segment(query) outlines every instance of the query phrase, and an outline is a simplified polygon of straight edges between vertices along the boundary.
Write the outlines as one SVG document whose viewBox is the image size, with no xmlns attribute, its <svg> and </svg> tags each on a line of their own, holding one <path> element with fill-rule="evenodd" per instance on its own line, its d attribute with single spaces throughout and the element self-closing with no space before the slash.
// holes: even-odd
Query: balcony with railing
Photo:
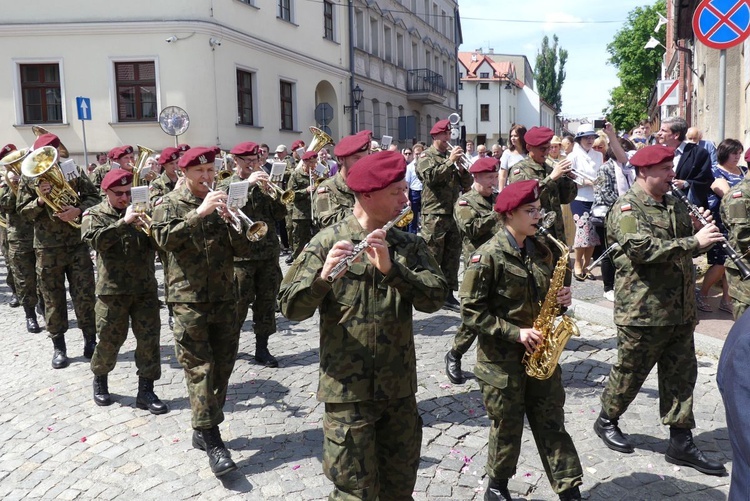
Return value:
<svg viewBox="0 0 750 501">
<path fill-rule="evenodd" d="M 429 69 L 423 68 L 422 69 L 408 70 L 407 75 L 407 87 L 408 99 L 425 104 L 438 104 L 444 102 L 446 87 L 443 76 Z"/>
</svg>

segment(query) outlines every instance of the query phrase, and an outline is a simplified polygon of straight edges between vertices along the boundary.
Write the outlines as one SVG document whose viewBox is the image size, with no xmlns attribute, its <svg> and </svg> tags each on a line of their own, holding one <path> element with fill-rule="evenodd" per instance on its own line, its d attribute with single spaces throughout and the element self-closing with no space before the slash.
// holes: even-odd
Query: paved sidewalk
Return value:
<svg viewBox="0 0 750 501">
<path fill-rule="evenodd" d="M 0 305 L 0 324 L 4 342 L 0 344 L 0 400 L 0 499 L 191 499 L 324 500 L 332 488 L 321 472 L 322 405 L 316 402 L 318 350 L 317 317 L 294 325 L 280 317 L 279 333 L 271 339 L 271 350 L 282 365 L 277 369 L 262 368 L 253 362 L 254 341 L 246 331 L 242 336 L 239 357 L 231 381 L 222 432 L 240 469 L 221 481 L 210 474 L 205 453 L 192 449 L 190 442 L 190 414 L 182 372 L 176 360 L 164 309 L 161 341 L 163 374 L 155 392 L 171 406 L 168 415 L 154 416 L 133 406 L 137 387 L 133 337 L 128 338 L 109 383 L 115 402 L 111 407 L 98 408 L 91 399 L 92 377 L 88 362 L 83 359 L 81 332 L 74 328 L 66 336 L 72 363 L 66 370 L 51 369 L 52 343 L 42 334 L 26 334 L 22 310 Z M 709 477 L 689 468 L 674 467 L 663 460 L 669 430 L 658 422 L 657 380 L 652 375 L 620 424 L 636 446 L 635 454 L 625 455 L 608 450 L 591 430 L 599 408 L 599 396 L 616 353 L 613 329 L 579 320 L 582 336 L 571 340 L 561 361 L 567 393 L 566 420 L 584 466 L 584 497 L 591 500 L 691 500 L 726 499 L 730 477 Z M 484 475 L 488 422 L 475 379 L 460 387 L 450 384 L 443 372 L 443 357 L 460 320 L 457 314 L 443 310 L 433 315 L 414 315 L 419 377 L 418 401 L 424 422 L 422 457 L 414 497 L 418 500 L 480 500 L 487 482 Z M 731 454 L 722 404 L 715 381 L 717 358 L 702 354 L 695 396 L 696 442 L 705 451 L 731 468 Z M 517 474 L 510 484 L 514 499 L 557 500 L 549 487 L 530 432 L 526 429 Z M 475 352 L 465 357 L 464 369 L 472 370 Z"/>
</svg>

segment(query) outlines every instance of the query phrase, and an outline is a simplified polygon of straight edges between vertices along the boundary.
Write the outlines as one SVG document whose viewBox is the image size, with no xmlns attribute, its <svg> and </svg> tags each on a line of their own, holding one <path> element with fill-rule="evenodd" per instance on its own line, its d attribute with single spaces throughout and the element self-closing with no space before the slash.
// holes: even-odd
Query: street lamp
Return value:
<svg viewBox="0 0 750 501">
<path fill-rule="evenodd" d="M 344 108 L 344 113 L 347 113 L 351 110 L 357 110 L 360 103 L 361 103 L 363 96 L 363 90 L 357 84 L 352 91 L 352 97 L 353 105 L 349 106 L 345 105 Z"/>
</svg>

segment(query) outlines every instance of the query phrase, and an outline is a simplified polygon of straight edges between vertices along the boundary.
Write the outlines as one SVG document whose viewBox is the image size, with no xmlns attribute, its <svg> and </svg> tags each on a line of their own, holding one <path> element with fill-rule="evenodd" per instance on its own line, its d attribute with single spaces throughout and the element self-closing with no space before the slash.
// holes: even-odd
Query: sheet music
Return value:
<svg viewBox="0 0 750 501">
<path fill-rule="evenodd" d="M 149 209 L 149 186 L 138 186 L 131 188 L 131 201 L 135 211 L 138 212 L 147 212 Z"/>
<path fill-rule="evenodd" d="M 74 160 L 70 159 L 60 164 L 60 168 L 66 181 L 70 181 L 79 177 L 80 177 L 80 173 L 76 165 Z"/>
<path fill-rule="evenodd" d="M 381 150 L 385 150 L 389 147 L 392 142 L 392 136 L 385 135 L 383 136 L 382 136 L 380 144 L 381 144 Z"/>
<path fill-rule="evenodd" d="M 231 208 L 241 208 L 246 204 L 248 197 L 249 181 L 232 182 L 229 187 L 227 202 L 227 206 Z"/>
<path fill-rule="evenodd" d="M 283 178 L 284 173 L 286 169 L 287 164 L 284 162 L 273 162 L 271 170 L 269 176 L 272 182 L 280 182 Z"/>
<path fill-rule="evenodd" d="M 325 173 L 327 169 L 322 163 L 317 163 L 315 169 L 315 171 L 318 176 L 322 176 L 326 174 Z"/>
</svg>

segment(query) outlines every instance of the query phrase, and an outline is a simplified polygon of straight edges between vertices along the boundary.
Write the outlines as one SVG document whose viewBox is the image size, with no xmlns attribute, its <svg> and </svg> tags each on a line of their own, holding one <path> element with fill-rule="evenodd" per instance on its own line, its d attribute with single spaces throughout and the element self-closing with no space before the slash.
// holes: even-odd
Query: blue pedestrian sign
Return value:
<svg viewBox="0 0 750 501">
<path fill-rule="evenodd" d="M 83 121 L 84 120 L 91 120 L 91 111 L 90 98 L 86 97 L 76 97 L 76 105 L 78 113 L 78 119 Z"/>
<path fill-rule="evenodd" d="M 697 7 L 693 17 L 693 30 L 696 37 L 705 45 L 711 48 L 723 50 L 742 43 L 750 34 L 750 0 L 703 0 Z"/>
</svg>

